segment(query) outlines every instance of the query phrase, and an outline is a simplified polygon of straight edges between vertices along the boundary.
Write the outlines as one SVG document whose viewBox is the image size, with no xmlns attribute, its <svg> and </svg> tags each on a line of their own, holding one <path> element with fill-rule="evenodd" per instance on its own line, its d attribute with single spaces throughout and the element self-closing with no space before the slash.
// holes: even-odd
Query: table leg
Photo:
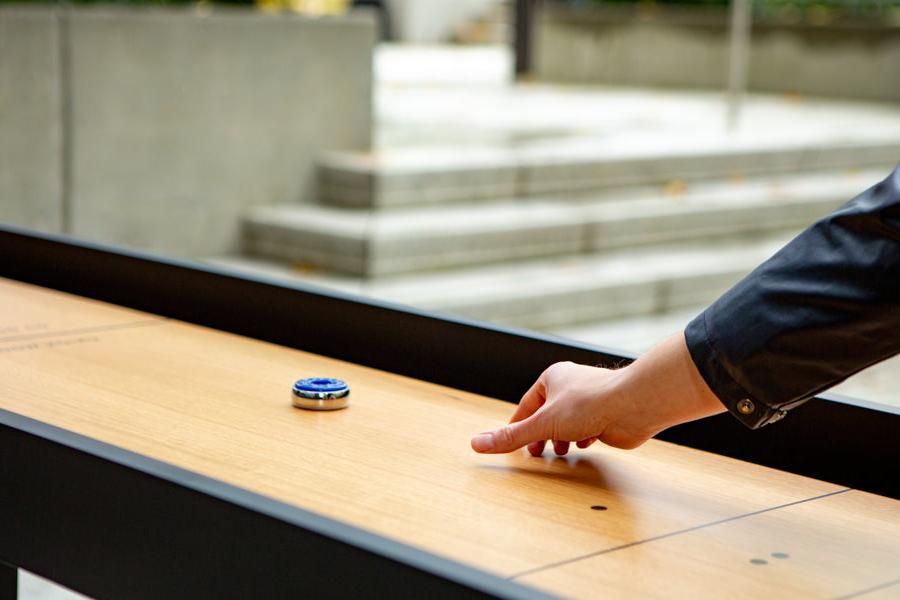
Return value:
<svg viewBox="0 0 900 600">
<path fill-rule="evenodd" d="M 0 600 L 17 600 L 18 594 L 18 572 L 17 568 L 0 561 Z"/>
</svg>

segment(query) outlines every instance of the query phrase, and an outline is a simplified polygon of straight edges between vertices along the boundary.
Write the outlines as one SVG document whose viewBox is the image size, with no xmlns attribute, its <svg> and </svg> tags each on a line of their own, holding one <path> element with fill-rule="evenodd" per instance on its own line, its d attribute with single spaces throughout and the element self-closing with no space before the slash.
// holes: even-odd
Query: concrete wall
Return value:
<svg viewBox="0 0 900 600">
<path fill-rule="evenodd" d="M 537 80 L 562 82 L 649 86 L 698 87 L 721 87 L 724 82 L 727 56 L 723 50 L 727 42 L 723 28 L 704 26 L 671 26 L 665 23 L 640 21 L 616 23 L 596 21 L 573 22 L 546 17 L 539 19 L 535 32 L 534 70 Z"/>
<path fill-rule="evenodd" d="M 535 35 L 534 72 L 538 80 L 568 83 L 595 83 L 623 85 L 716 88 L 725 87 L 728 55 L 727 11 L 658 9 L 648 12 L 612 8 L 581 13 L 546 10 L 539 14 Z M 755 91 L 788 92 L 827 96 L 882 100 L 900 100 L 900 26 L 783 26 L 768 22 L 753 25 L 748 88 Z"/>
<path fill-rule="evenodd" d="M 394 36 L 401 41 L 420 43 L 438 43 L 447 41 L 459 26 L 469 20 L 483 15 L 489 11 L 493 5 L 498 4 L 498 0 L 388 0 Z"/>
<path fill-rule="evenodd" d="M 45 231 L 59 231 L 62 224 L 62 207 L 61 166 L 62 136 L 59 67 L 58 23 L 54 15 L 45 11 L 21 10 L 16 11 L 0 10 L 0 222 L 13 223 Z"/>
<path fill-rule="evenodd" d="M 754 34 L 749 77 L 750 84 L 755 90 L 800 91 L 806 94 L 900 101 L 900 25 L 896 24 L 890 27 L 878 28 L 807 28 L 803 31 L 765 26 L 757 27 Z"/>
<path fill-rule="evenodd" d="M 240 218 L 247 208 L 257 204 L 312 201 L 315 193 L 314 161 L 324 150 L 369 148 L 371 133 L 371 59 L 375 36 L 374 22 L 368 15 L 334 19 L 309 19 L 232 11 L 205 15 L 179 10 L 103 10 L 78 10 L 61 17 L 54 43 L 62 43 L 61 63 L 41 66 L 58 71 L 56 78 L 69 84 L 64 99 L 72 116 L 66 130 L 69 143 L 68 221 L 62 227 L 81 237 L 179 255 L 198 256 L 234 251 L 239 245 Z M 0 132 L 0 140 L 19 133 L 27 107 L 15 102 Z M 0 56 L 0 73 L 21 61 L 23 42 Z M 22 204 L 21 193 L 0 187 L 0 205 Z M 3 10 L 1 20 L 19 28 L 22 14 Z M 41 172 L 62 170 L 48 161 Z M 39 124 L 32 129 L 44 135 Z"/>
</svg>

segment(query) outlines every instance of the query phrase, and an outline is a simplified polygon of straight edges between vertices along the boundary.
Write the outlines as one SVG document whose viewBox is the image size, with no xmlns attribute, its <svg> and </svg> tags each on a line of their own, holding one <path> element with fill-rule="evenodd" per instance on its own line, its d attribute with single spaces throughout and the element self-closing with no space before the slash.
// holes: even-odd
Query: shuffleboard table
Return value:
<svg viewBox="0 0 900 600">
<path fill-rule="evenodd" d="M 565 456 L 477 455 L 468 447 L 471 434 L 507 421 L 519 396 L 545 367 L 559 359 L 613 366 L 634 358 L 611 350 L 188 263 L 3 226 L 0 242 L 0 597 L 15 597 L 16 568 L 23 568 L 90 596 L 116 598 L 441 597 L 900 598 L 900 509 L 897 461 L 900 456 L 899 412 L 833 397 L 816 398 L 777 425 L 751 433 L 727 414 L 675 428 L 631 452 L 597 445 Z M 336 412 L 303 411 L 291 406 L 290 386 L 297 379 L 318 376 L 339 377 L 351 385 L 350 407 Z"/>
</svg>

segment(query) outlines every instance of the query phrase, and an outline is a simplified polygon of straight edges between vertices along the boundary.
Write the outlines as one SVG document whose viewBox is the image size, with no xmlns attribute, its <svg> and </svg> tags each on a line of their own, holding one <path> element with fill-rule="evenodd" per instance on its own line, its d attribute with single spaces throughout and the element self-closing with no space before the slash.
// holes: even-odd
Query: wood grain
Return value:
<svg viewBox="0 0 900 600">
<path fill-rule="evenodd" d="M 270 496 L 504 576 L 512 576 L 564 561 L 727 519 L 766 524 L 751 513 L 840 491 L 837 486 L 654 440 L 634 452 L 597 447 L 564 458 L 476 455 L 467 446 L 470 435 L 507 420 L 513 409 L 509 404 L 440 386 L 209 329 L 155 317 L 19 283 L 0 284 L 4 322 L 16 325 L 42 318 L 58 323 L 92 323 L 98 331 L 41 338 L 40 342 L 0 341 L 0 407 Z M 898 502 L 853 492 L 874 518 L 846 516 L 846 528 L 861 537 L 882 540 L 864 561 L 894 565 L 898 550 L 896 534 L 881 522 L 896 523 Z M 291 407 L 289 389 L 294 380 L 308 375 L 344 378 L 352 387 L 350 409 L 327 413 L 306 412 Z M 591 596 L 596 589 L 580 575 L 552 577 L 574 569 L 581 561 L 520 578 L 565 595 Z M 689 560 L 681 555 L 673 557 L 673 565 L 690 570 L 698 580 L 733 575 L 727 561 Z M 597 584 L 632 591 L 636 572 L 628 562 L 598 574 Z M 852 554 L 843 568 L 860 588 L 886 581 L 881 570 L 856 569 Z M 695 533 L 687 533 L 637 545 L 628 552 L 638 555 Z M 783 582 L 775 579 L 752 588 L 761 597 L 781 588 Z M 102 330 L 103 324 L 122 324 L 125 316 L 146 325 Z M 826 499 L 795 505 L 796 514 Z M 827 532 L 834 522 L 825 517 L 817 526 Z M 702 530 L 708 535 L 727 526 L 721 523 Z"/>
</svg>

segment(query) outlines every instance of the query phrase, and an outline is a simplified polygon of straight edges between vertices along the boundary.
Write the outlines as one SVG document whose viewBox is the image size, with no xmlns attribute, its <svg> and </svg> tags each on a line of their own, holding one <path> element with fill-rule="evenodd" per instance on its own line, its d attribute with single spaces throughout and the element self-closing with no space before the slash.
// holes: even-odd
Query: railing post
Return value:
<svg viewBox="0 0 900 600">
<path fill-rule="evenodd" d="M 728 69 L 726 109 L 726 126 L 729 132 L 735 131 L 739 124 L 741 105 L 746 90 L 748 75 L 752 0 L 731 0 L 730 46 L 728 60 Z"/>
<path fill-rule="evenodd" d="M 532 40 L 535 5 L 535 0 L 516 0 L 514 7 L 514 64 L 516 77 L 527 75 L 532 69 Z"/>
</svg>

